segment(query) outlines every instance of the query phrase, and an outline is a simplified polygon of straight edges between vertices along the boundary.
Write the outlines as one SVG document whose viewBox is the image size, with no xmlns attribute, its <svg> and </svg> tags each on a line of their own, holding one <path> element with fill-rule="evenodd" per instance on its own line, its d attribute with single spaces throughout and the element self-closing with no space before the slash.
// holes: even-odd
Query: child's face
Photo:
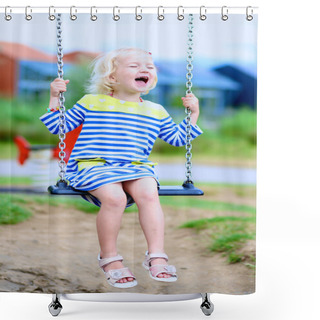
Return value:
<svg viewBox="0 0 320 320">
<path fill-rule="evenodd" d="M 147 91 L 153 85 L 156 78 L 156 69 L 154 65 L 151 57 L 147 54 L 133 54 L 135 53 L 120 57 L 117 58 L 118 65 L 115 72 L 110 75 L 110 79 L 115 82 L 114 89 L 124 91 L 130 93 L 141 93 Z"/>
</svg>

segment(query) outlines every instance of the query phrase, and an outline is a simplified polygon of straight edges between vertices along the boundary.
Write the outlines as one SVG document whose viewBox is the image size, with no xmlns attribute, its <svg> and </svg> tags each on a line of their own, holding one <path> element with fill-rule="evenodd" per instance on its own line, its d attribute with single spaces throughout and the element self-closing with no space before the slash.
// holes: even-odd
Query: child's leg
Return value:
<svg viewBox="0 0 320 320">
<path fill-rule="evenodd" d="M 130 194 L 136 202 L 139 212 L 139 220 L 147 241 L 148 249 L 149 253 L 164 253 L 164 216 L 159 199 L 156 181 L 152 178 L 143 178 L 124 182 L 123 183 L 124 190 Z M 150 263 L 155 264 L 167 264 L 166 259 L 155 259 Z M 161 273 L 157 277 L 172 277 L 165 273 Z"/>
<path fill-rule="evenodd" d="M 100 252 L 100 257 L 103 258 L 113 257 L 117 255 L 117 239 L 121 224 L 123 212 L 126 206 L 127 199 L 122 187 L 122 183 L 112 183 L 89 192 L 101 201 L 101 207 L 96 220 L 97 232 L 101 251 Z M 116 261 L 104 267 L 105 272 L 112 269 L 119 269 L 124 267 L 121 261 Z M 129 281 L 133 281 L 133 278 L 125 278 L 118 281 L 122 283 Z"/>
</svg>

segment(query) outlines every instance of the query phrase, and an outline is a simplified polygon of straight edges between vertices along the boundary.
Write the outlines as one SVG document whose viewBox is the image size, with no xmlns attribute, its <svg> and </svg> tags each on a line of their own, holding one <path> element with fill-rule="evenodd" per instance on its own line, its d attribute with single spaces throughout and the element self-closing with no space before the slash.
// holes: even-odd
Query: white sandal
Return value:
<svg viewBox="0 0 320 320">
<path fill-rule="evenodd" d="M 163 265 L 161 264 L 151 265 L 151 261 L 155 259 L 160 258 L 164 259 L 168 262 L 168 257 L 166 254 L 162 253 L 155 253 L 149 254 L 147 250 L 145 257 L 145 259 L 142 265 L 145 269 L 149 271 L 149 274 L 151 278 L 157 281 L 166 282 L 173 282 L 177 281 L 177 277 L 176 270 L 175 266 L 171 265 Z M 169 275 L 171 275 L 171 277 L 167 278 L 163 278 L 157 277 L 160 273 L 165 273 Z"/>
<path fill-rule="evenodd" d="M 114 257 L 101 259 L 99 253 L 98 257 L 99 265 L 102 270 L 107 278 L 107 282 L 112 286 L 118 288 L 129 288 L 133 287 L 137 285 L 137 283 L 136 279 L 130 270 L 127 268 L 114 269 L 106 271 L 102 268 L 109 264 L 116 261 L 123 261 L 123 257 L 119 255 L 118 255 Z M 124 278 L 129 278 L 127 277 L 131 277 L 135 279 L 132 281 L 128 281 L 124 283 L 122 283 L 116 282 Z"/>
</svg>

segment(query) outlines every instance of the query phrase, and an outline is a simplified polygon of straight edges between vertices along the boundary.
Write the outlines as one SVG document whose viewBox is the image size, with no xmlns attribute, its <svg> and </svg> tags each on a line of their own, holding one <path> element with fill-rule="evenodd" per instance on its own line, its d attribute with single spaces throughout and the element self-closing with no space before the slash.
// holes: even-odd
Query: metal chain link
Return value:
<svg viewBox="0 0 320 320">
<path fill-rule="evenodd" d="M 60 160 L 59 163 L 60 170 L 59 174 L 61 181 L 65 181 L 66 164 L 65 159 L 66 154 L 64 150 L 66 146 L 64 141 L 66 136 L 65 133 L 66 129 L 65 108 L 64 104 L 65 100 L 63 92 L 59 92 L 59 113 L 60 111 L 59 120 L 59 140 L 60 138 L 59 147 L 60 150 L 59 155 Z M 59 79 L 63 79 L 63 57 L 62 36 L 61 37 L 62 30 L 61 24 L 62 24 L 61 18 L 61 14 L 57 14 L 57 23 L 56 27 L 57 35 L 57 55 L 58 77 Z"/>
<path fill-rule="evenodd" d="M 192 74 L 193 66 L 193 30 L 194 26 L 193 23 L 194 17 L 193 19 L 193 14 L 189 14 L 188 19 L 188 25 L 187 58 L 187 65 L 186 69 L 187 69 L 186 79 L 187 79 L 186 85 L 187 91 L 186 89 L 186 94 L 191 93 L 193 72 Z M 192 164 L 191 160 L 192 156 L 191 149 L 192 149 L 191 136 L 191 110 L 188 108 L 186 108 L 185 111 L 187 115 L 186 118 L 187 123 L 186 132 L 186 161 L 185 165 L 186 169 L 186 176 L 187 180 L 186 183 L 193 183 L 191 179 L 192 175 Z"/>
</svg>

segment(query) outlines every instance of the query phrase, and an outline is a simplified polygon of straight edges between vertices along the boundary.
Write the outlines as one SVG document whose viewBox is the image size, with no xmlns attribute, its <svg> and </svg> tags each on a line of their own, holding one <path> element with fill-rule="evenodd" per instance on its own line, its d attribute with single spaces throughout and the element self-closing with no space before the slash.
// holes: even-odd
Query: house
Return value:
<svg viewBox="0 0 320 320">
<path fill-rule="evenodd" d="M 56 55 L 51 55 L 19 43 L 4 42 L 0 42 L 0 73 L 7 76 L 0 78 L 0 96 L 11 97 L 18 95 L 23 95 L 24 98 L 33 98 L 47 93 L 50 87 L 50 83 L 57 75 L 57 59 Z M 70 53 L 64 54 L 63 59 L 64 64 L 63 67 L 66 73 L 73 65 L 84 64 L 88 63 L 98 56 L 98 53 L 82 51 L 75 51 Z"/>
<path fill-rule="evenodd" d="M 221 115 L 224 111 L 226 105 L 231 105 L 233 101 L 233 97 L 237 95 L 240 89 L 239 83 L 219 73 L 212 71 L 206 66 L 195 62 L 193 65 L 192 90 L 199 100 L 203 114 L 214 115 Z M 158 83 L 156 88 L 150 92 L 149 96 L 156 101 L 168 107 L 172 106 L 172 102 L 179 103 L 182 105 L 181 100 L 177 101 L 176 97 L 183 97 L 186 93 L 186 72 L 186 62 L 180 60 L 176 62 L 170 61 L 161 61 L 155 62 L 158 72 Z"/>
<path fill-rule="evenodd" d="M 248 104 L 251 108 L 256 109 L 257 97 L 256 93 L 257 83 L 256 70 L 251 71 L 241 66 L 230 64 L 226 64 L 213 67 L 200 61 L 195 61 L 193 65 L 192 90 L 199 99 L 203 116 L 222 115 L 227 107 L 238 107 Z M 10 97 L 21 95 L 32 98 L 48 93 L 50 83 L 57 75 L 57 55 L 51 55 L 19 43 L 0 42 L 0 68 L 1 74 L 6 76 L 0 78 L 0 95 Z M 182 106 L 181 97 L 186 94 L 186 62 L 182 60 L 176 61 L 162 61 L 155 61 L 158 72 L 158 82 L 156 88 L 149 92 L 144 98 L 160 103 L 169 109 L 171 113 L 179 112 L 178 107 Z M 65 73 L 70 68 L 77 65 L 90 63 L 99 53 L 83 51 L 74 51 L 63 55 Z"/>
<path fill-rule="evenodd" d="M 224 65 L 217 66 L 212 69 L 212 71 L 229 78 L 236 82 L 240 85 L 240 89 L 237 95 L 234 99 L 233 104 L 234 107 L 240 107 L 245 105 L 250 107 L 252 109 L 256 109 L 257 105 L 257 71 L 256 67 L 250 68 L 234 64 L 222 64 Z"/>
<path fill-rule="evenodd" d="M 46 65 L 52 65 L 57 62 L 55 56 L 47 54 L 35 49 L 19 43 L 15 43 L 0 41 L 0 69 L 1 75 L 5 75 L 0 78 L 0 96 L 12 97 L 18 94 L 20 90 L 24 90 L 26 83 L 21 83 L 20 80 L 24 80 L 23 78 L 26 74 L 25 70 L 30 62 L 34 67 L 38 64 Z M 36 77 L 32 85 L 35 88 L 43 86 L 40 81 L 41 77 Z"/>
</svg>

